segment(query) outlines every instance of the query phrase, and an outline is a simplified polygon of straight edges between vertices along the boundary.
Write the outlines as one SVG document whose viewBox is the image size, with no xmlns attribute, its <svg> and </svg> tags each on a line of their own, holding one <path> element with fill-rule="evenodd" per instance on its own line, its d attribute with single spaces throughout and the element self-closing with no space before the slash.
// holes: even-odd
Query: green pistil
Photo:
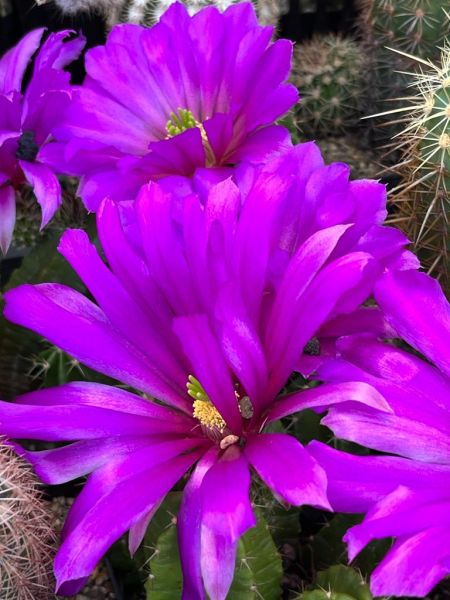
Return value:
<svg viewBox="0 0 450 600">
<path fill-rule="evenodd" d="M 199 125 L 196 121 L 192 112 L 186 109 L 178 108 L 177 113 L 173 111 L 170 115 L 171 118 L 167 121 L 166 128 L 167 133 L 169 137 L 173 137 L 191 128 L 195 128 Z"/>
<path fill-rule="evenodd" d="M 188 381 L 186 385 L 187 389 L 187 393 L 195 400 L 199 400 L 205 402 L 210 402 L 209 398 L 199 381 L 193 376 L 189 374 Z"/>
</svg>

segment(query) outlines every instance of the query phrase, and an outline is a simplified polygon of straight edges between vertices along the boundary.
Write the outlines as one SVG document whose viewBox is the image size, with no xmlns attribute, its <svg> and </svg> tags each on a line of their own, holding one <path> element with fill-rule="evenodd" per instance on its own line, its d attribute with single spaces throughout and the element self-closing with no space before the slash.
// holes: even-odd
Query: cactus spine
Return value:
<svg viewBox="0 0 450 600">
<path fill-rule="evenodd" d="M 450 289 L 450 266 L 449 262 L 450 248 L 450 45 L 443 49 L 440 63 L 435 65 L 430 61 L 418 60 L 422 67 L 426 67 L 425 71 L 415 76 L 414 86 L 417 93 L 403 110 L 406 112 L 405 127 L 398 145 L 403 157 L 397 166 L 397 171 L 403 176 L 403 184 L 393 199 L 398 209 L 398 214 L 394 219 L 406 232 L 414 242 L 416 249 L 426 268 L 442 282 L 448 293 Z"/>
<path fill-rule="evenodd" d="M 301 129 L 307 136 L 318 137 L 333 135 L 350 130 L 356 126 L 360 117 L 359 108 L 364 72 L 364 57 L 357 43 L 352 39 L 333 34 L 318 36 L 296 47 L 292 81 L 300 90 L 301 101 L 298 106 L 298 123 Z"/>
<path fill-rule="evenodd" d="M 54 597 L 53 591 L 54 585 L 52 570 L 52 562 L 55 549 L 56 535 L 52 526 L 52 514 L 50 506 L 43 500 L 38 489 L 37 481 L 29 466 L 7 445 L 1 442 L 0 448 L 0 597 L 4 600 L 49 600 Z"/>
</svg>

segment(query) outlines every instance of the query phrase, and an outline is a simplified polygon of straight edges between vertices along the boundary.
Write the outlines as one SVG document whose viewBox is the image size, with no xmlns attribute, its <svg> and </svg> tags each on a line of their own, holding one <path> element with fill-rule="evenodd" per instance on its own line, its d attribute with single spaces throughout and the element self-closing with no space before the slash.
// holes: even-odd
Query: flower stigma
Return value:
<svg viewBox="0 0 450 600">
<path fill-rule="evenodd" d="M 193 113 L 187 109 L 178 108 L 178 112 L 172 112 L 170 115 L 170 119 L 167 121 L 166 126 L 167 137 L 170 138 L 180 134 L 189 129 L 199 126 L 199 123 L 195 119 Z"/>
</svg>

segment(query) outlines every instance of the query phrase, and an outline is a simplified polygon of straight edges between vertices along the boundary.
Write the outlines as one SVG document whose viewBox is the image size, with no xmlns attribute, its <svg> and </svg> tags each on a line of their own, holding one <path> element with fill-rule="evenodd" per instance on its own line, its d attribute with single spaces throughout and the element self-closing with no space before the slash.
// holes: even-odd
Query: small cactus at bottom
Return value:
<svg viewBox="0 0 450 600">
<path fill-rule="evenodd" d="M 52 524 L 53 518 L 50 506 L 41 496 L 36 478 L 28 465 L 6 443 L 0 443 L 0 599 L 5 600 L 49 600 L 54 597 L 54 582 L 52 570 L 52 563 L 55 551 L 56 537 Z"/>
<path fill-rule="evenodd" d="M 304 592 L 298 597 L 298 600 L 372 600 L 372 596 L 369 587 L 360 574 L 352 568 L 341 565 L 334 565 L 328 569 L 318 573 L 315 584 L 312 589 Z"/>
<path fill-rule="evenodd" d="M 450 95 L 450 45 L 443 49 L 440 63 L 434 64 L 430 61 L 420 61 L 423 71 L 415 76 L 414 86 L 416 93 L 404 107 L 404 130 L 398 141 L 398 148 L 402 156 L 396 168 L 403 181 L 400 188 L 391 200 L 397 209 L 392 221 L 400 226 L 414 243 L 417 252 L 427 270 L 440 280 L 447 292 L 450 292 Z"/>
<path fill-rule="evenodd" d="M 298 124 L 301 130 L 310 137 L 335 135 L 353 129 L 358 123 L 361 116 L 359 110 L 364 79 L 364 55 L 355 40 L 334 34 L 317 36 L 295 48 L 292 80 L 300 92 L 300 100 L 297 114 Z"/>
</svg>

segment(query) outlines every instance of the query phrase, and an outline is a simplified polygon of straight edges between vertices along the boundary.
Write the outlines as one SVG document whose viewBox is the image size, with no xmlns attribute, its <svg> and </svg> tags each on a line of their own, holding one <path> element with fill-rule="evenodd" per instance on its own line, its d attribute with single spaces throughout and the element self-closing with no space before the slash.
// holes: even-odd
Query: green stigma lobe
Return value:
<svg viewBox="0 0 450 600">
<path fill-rule="evenodd" d="M 187 384 L 186 385 L 187 389 L 187 393 L 195 400 L 199 400 L 205 402 L 210 402 L 208 397 L 205 391 L 199 381 L 193 376 L 189 375 Z"/>
<path fill-rule="evenodd" d="M 196 121 L 192 112 L 186 109 L 178 108 L 178 112 L 172 112 L 170 115 L 171 118 L 167 121 L 166 128 L 167 133 L 169 137 L 173 137 L 191 128 L 194 128 L 199 125 Z"/>
</svg>

